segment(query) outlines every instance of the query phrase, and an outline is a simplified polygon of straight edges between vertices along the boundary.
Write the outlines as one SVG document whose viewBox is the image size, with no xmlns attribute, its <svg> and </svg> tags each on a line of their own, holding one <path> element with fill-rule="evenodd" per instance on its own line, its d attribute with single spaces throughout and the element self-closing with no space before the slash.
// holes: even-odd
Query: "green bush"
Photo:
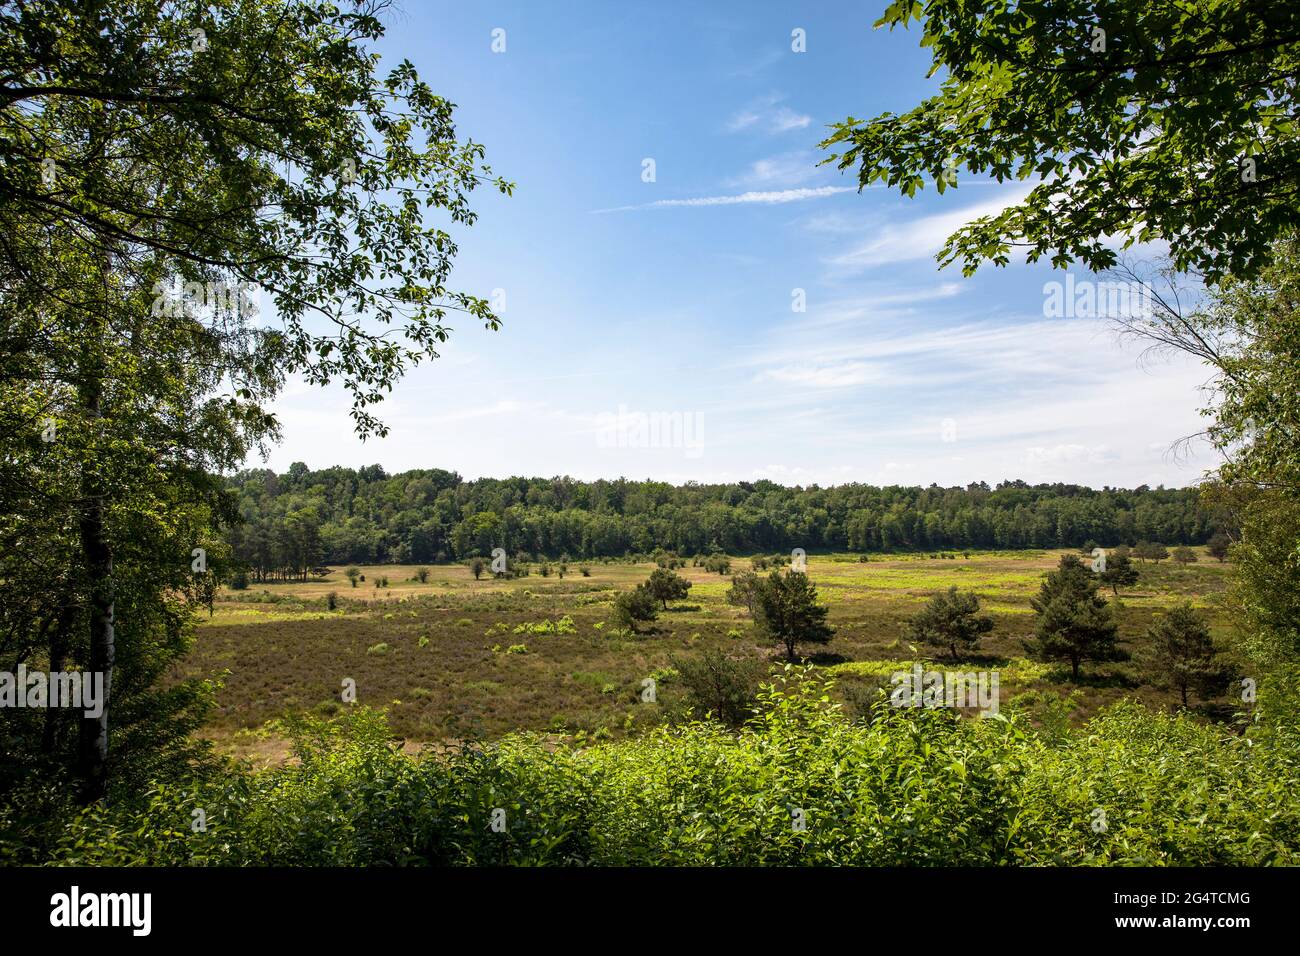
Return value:
<svg viewBox="0 0 1300 956">
<path fill-rule="evenodd" d="M 681 864 L 686 865 L 1248 865 L 1300 863 L 1300 751 L 1292 723 L 1254 725 L 1249 738 L 1125 701 L 1071 734 L 1045 739 L 1014 712 L 983 720 L 960 719 L 946 710 L 876 708 L 867 721 L 849 721 L 829 702 L 830 683 L 789 665 L 759 696 L 760 715 L 739 733 L 711 721 L 664 727 L 625 742 L 581 744 L 519 734 L 487 746 L 409 756 L 393 745 L 383 715 L 352 707 L 333 720 L 305 716 L 289 722 L 296 760 L 262 772 L 230 771 L 185 786 L 160 784 L 136 800 L 75 812 L 56 788 L 0 807 L 0 863 L 139 865 Z M 504 811 L 505 829 L 496 833 L 487 825 L 496 809 Z M 206 832 L 190 829 L 195 808 L 206 813 Z"/>
</svg>

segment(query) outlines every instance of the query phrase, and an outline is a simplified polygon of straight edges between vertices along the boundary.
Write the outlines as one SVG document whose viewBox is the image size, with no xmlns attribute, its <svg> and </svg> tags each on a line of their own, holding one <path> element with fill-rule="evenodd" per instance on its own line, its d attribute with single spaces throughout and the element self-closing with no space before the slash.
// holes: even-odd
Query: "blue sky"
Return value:
<svg viewBox="0 0 1300 956">
<path fill-rule="evenodd" d="M 1208 450 L 1175 458 L 1170 445 L 1204 427 L 1197 411 L 1207 370 L 1179 360 L 1139 364 L 1140 348 L 1119 343 L 1106 320 L 1044 317 L 1044 282 L 1065 279 L 1045 265 L 986 266 L 970 279 L 933 261 L 945 236 L 968 218 L 1010 203 L 1023 188 L 958 177 L 957 189 L 905 199 L 883 188 L 856 192 L 856 179 L 817 164 L 827 123 L 908 109 L 936 87 L 916 31 L 872 30 L 882 4 L 699 3 L 408 3 L 392 18 L 382 54 L 411 60 L 434 89 L 457 104 L 459 134 L 485 144 L 495 170 L 518 184 L 514 197 L 476 192 L 477 225 L 454 232 L 461 248 L 453 285 L 486 297 L 504 293 L 503 329 L 491 333 L 469 322 L 458 328 L 440 359 L 411 372 L 379 410 L 392 432 L 364 443 L 350 436 L 346 393 L 292 382 L 276 407 L 285 435 L 268 460 L 271 467 L 381 464 L 390 471 L 441 466 L 471 477 L 523 474 L 717 481 L 769 478 L 784 483 L 962 484 L 1016 478 L 1104 485 L 1187 485 L 1213 464 Z M 619 447 L 605 427 L 618 412 L 678 415 L 691 425 L 689 447 Z M 792 52 L 791 31 L 805 30 L 806 53 Z M 494 29 L 505 30 L 505 53 L 492 52 Z M 655 182 L 643 182 L 644 160 L 654 160 Z M 807 311 L 794 311 L 796 290 L 803 290 Z"/>
</svg>

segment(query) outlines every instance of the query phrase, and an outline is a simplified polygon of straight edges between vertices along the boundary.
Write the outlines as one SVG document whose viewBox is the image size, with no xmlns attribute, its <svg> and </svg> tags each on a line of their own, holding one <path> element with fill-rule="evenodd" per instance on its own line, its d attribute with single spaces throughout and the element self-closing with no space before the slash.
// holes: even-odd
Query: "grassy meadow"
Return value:
<svg viewBox="0 0 1300 956">
<path fill-rule="evenodd" d="M 563 580 L 555 573 L 499 580 L 486 573 L 478 581 L 465 565 L 431 565 L 426 584 L 417 581 L 415 566 L 386 565 L 360 568 L 366 579 L 353 588 L 339 567 L 324 578 L 222 591 L 199 626 L 195 644 L 179 675 L 221 678 L 216 710 L 205 731 L 222 750 L 273 764 L 288 753 L 279 719 L 301 711 L 328 717 L 340 711 L 343 680 L 355 680 L 357 703 L 387 711 L 391 729 L 410 746 L 496 739 L 516 729 L 608 740 L 623 737 L 685 714 L 685 693 L 674 681 L 673 663 L 712 647 L 729 655 L 779 663 L 780 651 L 757 636 L 747 613 L 725 601 L 731 577 L 688 566 L 677 572 L 692 582 L 691 592 L 634 635 L 615 632 L 608 620 L 614 595 L 647 579 L 653 563 L 571 563 Z M 1147 628 L 1160 611 L 1186 599 L 1209 615 L 1217 638 L 1226 638 L 1229 622 L 1221 601 L 1230 567 L 1201 552 L 1197 564 L 1135 562 L 1141 580 L 1120 594 L 1117 615 L 1132 662 L 1086 665 L 1077 685 L 1066 667 L 1027 661 L 1021 642 L 1032 633 L 1035 616 L 1028 602 L 1063 551 L 1018 551 L 873 556 L 865 563 L 855 555 L 809 555 L 808 570 L 837 633 L 828 645 L 804 648 L 808 661 L 834 674 L 840 699 L 850 717 L 864 712 L 891 672 L 919 659 L 946 660 L 931 649 L 908 647 L 906 621 L 932 595 L 953 585 L 974 591 L 997 623 L 978 654 L 961 659 L 963 670 L 999 670 L 1003 706 L 1031 706 L 1055 695 L 1070 698 L 1069 719 L 1079 724 L 1105 705 L 1130 697 L 1154 707 L 1175 707 L 1177 694 L 1147 684 L 1140 662 Z M 641 701 L 642 680 L 656 679 L 657 702 Z M 732 573 L 750 568 L 749 558 L 732 558 Z M 1200 708 L 1208 714 L 1232 709 L 1212 702 Z"/>
</svg>

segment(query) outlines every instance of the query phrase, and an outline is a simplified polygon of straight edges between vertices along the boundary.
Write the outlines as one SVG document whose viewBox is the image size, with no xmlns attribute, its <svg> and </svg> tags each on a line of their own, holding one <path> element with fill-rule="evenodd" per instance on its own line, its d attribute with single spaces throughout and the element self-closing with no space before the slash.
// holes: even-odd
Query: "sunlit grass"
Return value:
<svg viewBox="0 0 1300 956">
<path fill-rule="evenodd" d="M 260 584 L 218 594 L 213 617 L 202 616 L 195 650 L 185 662 L 185 673 L 209 676 L 227 671 L 212 732 L 222 738 L 297 710 L 337 712 L 341 679 L 356 679 L 360 702 L 389 708 L 394 731 L 410 740 L 440 741 L 501 735 L 519 729 L 627 735 L 662 722 L 684 693 L 669 680 L 653 706 L 640 702 L 639 682 L 681 658 L 712 648 L 731 656 L 778 663 L 778 649 L 765 641 L 745 610 L 726 603 L 731 579 L 690 565 L 677 571 L 693 583 L 690 593 L 633 636 L 608 626 L 613 597 L 649 577 L 653 564 L 589 562 L 586 577 L 572 561 L 567 577 L 475 578 L 465 565 L 430 566 L 427 584 L 416 580 L 416 566 L 358 566 L 367 579 L 353 589 L 339 566 L 319 581 Z M 979 660 L 1008 662 L 1000 670 L 1004 687 L 1039 681 L 1062 693 L 1076 688 L 1054 674 L 1049 681 L 1024 661 L 1024 640 L 1033 634 L 1035 616 L 1030 604 L 1045 573 L 1057 566 L 1062 551 L 1017 551 L 942 558 L 920 554 L 890 556 L 808 555 L 808 569 L 837 633 L 828 646 L 812 648 L 847 686 L 886 679 L 908 654 L 907 622 L 931 596 L 953 585 L 976 592 L 997 626 L 980 647 Z M 1140 651 L 1156 614 L 1186 599 L 1207 610 L 1216 636 L 1226 635 L 1231 623 L 1218 602 L 1230 567 L 1204 557 L 1189 568 L 1139 563 L 1138 586 L 1122 591 L 1117 609 L 1123 639 L 1131 651 Z M 1100 668 L 1100 679 L 1080 687 L 1080 716 L 1127 695 L 1164 703 L 1169 695 L 1147 685 L 1136 663 Z M 752 569 L 748 557 L 732 558 L 731 575 Z M 551 634 L 549 624 L 568 617 L 573 623 Z M 333 591 L 339 608 L 331 613 L 325 603 Z M 964 669 L 990 669 L 993 664 L 961 664 Z M 372 586 L 387 576 L 388 588 Z"/>
</svg>

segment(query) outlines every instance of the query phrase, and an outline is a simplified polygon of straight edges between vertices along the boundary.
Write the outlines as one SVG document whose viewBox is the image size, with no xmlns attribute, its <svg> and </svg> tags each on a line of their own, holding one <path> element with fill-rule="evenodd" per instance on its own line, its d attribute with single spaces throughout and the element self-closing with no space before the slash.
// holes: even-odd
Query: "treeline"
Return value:
<svg viewBox="0 0 1300 956">
<path fill-rule="evenodd" d="M 1109 546 L 1149 539 L 1172 544 L 1203 544 L 1218 528 L 1215 517 L 1200 507 L 1197 489 L 1094 489 L 1069 484 L 1029 485 L 1020 480 L 955 488 L 851 485 L 787 487 L 768 481 L 682 485 L 621 479 L 584 482 L 566 477 L 464 480 L 454 472 L 434 468 L 389 475 L 379 466 L 312 470 L 297 462 L 283 475 L 265 469 L 240 472 L 228 481 L 243 520 L 228 532 L 234 559 L 259 579 L 305 575 L 318 564 L 430 563 L 490 555 L 499 546 L 513 556 L 592 558 L 647 554 L 659 547 L 688 556 L 716 551 L 734 554 L 785 551 L 794 548 L 881 552 L 921 549 L 1078 547 L 1092 540 Z"/>
</svg>

